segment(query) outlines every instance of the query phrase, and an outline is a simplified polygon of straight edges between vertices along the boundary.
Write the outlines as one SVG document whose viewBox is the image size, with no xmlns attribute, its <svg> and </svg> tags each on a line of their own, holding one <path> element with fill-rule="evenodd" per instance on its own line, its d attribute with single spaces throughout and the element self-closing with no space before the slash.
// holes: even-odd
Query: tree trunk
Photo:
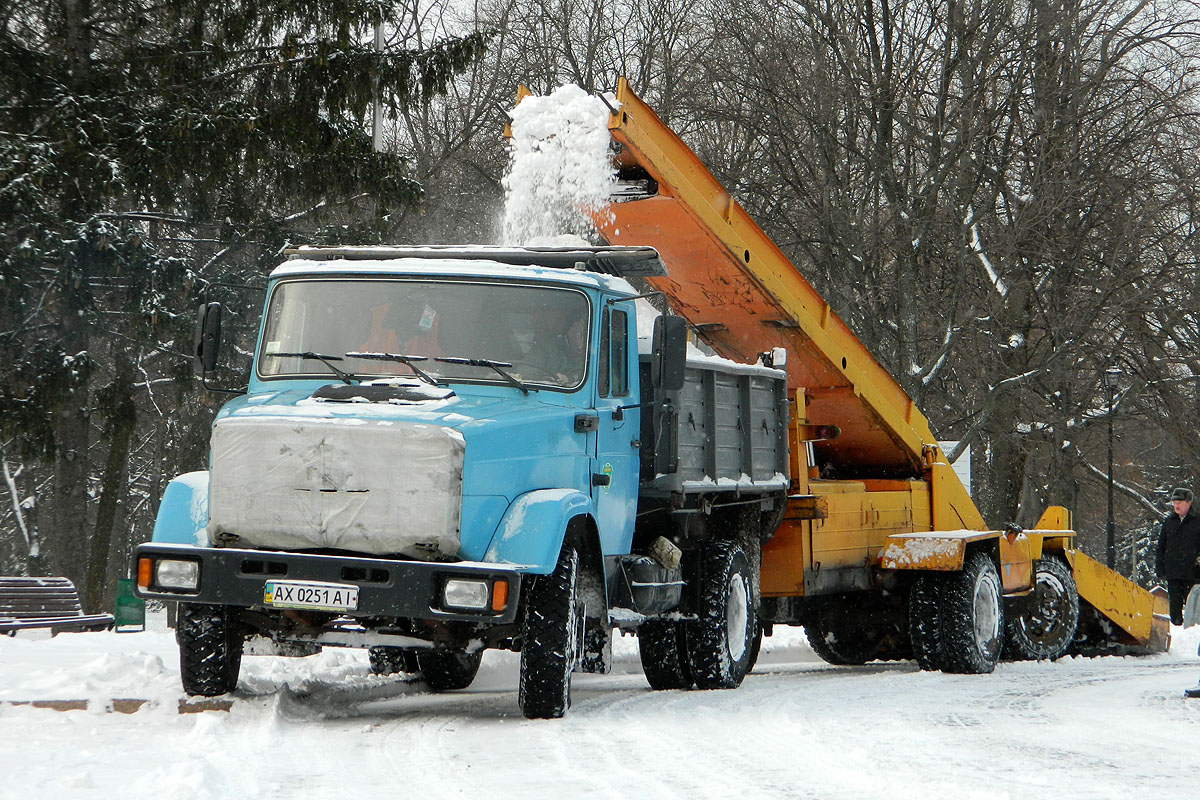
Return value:
<svg viewBox="0 0 1200 800">
<path fill-rule="evenodd" d="M 108 387 L 110 406 L 105 438 L 108 442 L 108 452 L 100 489 L 100 495 L 87 565 L 87 588 L 84 597 L 86 609 L 91 613 L 96 613 L 109 604 L 107 575 L 118 505 L 124 495 L 131 438 L 137 422 L 136 407 L 132 398 L 132 374 L 127 360 L 123 358 L 114 382 Z"/>
</svg>

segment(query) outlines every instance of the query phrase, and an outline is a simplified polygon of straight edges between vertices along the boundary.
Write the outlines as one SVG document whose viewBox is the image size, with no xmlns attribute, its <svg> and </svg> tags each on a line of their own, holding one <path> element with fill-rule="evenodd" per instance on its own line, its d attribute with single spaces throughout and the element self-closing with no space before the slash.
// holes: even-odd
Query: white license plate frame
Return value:
<svg viewBox="0 0 1200 800">
<path fill-rule="evenodd" d="M 338 612 L 353 611 L 357 609 L 359 596 L 359 587 L 353 585 L 310 581 L 286 580 L 266 580 L 263 589 L 264 605 L 274 608 L 333 611 Z"/>
</svg>

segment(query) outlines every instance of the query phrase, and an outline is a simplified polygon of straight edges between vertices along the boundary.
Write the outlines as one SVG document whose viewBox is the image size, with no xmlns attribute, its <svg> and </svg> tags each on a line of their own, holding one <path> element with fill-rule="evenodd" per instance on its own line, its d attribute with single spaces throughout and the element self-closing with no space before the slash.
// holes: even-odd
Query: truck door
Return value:
<svg viewBox="0 0 1200 800">
<path fill-rule="evenodd" d="M 632 329 L 632 310 L 606 304 L 602 308 L 599 335 L 595 407 L 598 415 L 597 444 L 592 473 L 592 497 L 597 509 L 600 538 L 605 554 L 626 553 L 631 544 L 635 517 L 639 475 L 639 454 L 640 408 L 623 408 L 638 403 L 636 381 L 636 336 Z"/>
</svg>

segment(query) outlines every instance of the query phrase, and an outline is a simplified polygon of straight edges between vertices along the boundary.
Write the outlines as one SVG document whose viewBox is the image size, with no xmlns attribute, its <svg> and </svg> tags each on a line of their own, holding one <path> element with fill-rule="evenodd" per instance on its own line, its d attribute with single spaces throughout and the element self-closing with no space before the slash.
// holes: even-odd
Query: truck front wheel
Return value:
<svg viewBox="0 0 1200 800">
<path fill-rule="evenodd" d="M 244 644 L 244 640 L 234 629 L 229 617 L 229 608 L 225 606 L 179 602 L 176 636 L 180 651 L 180 666 L 183 688 L 187 695 L 211 697 L 225 694 L 236 688 Z"/>
<path fill-rule="evenodd" d="M 661 620 L 651 620 L 642 624 L 638 629 L 639 654 L 644 674 L 651 688 L 655 690 L 686 689 L 691 687 L 694 683 L 688 659 L 685 627 L 684 623 Z"/>
<path fill-rule="evenodd" d="M 530 589 L 523 630 L 519 695 L 519 702 L 523 715 L 528 718 L 561 718 L 570 704 L 571 675 L 580 659 L 584 627 L 584 608 L 579 596 L 579 554 L 572 543 L 564 544 L 555 568 L 551 574 L 535 578 Z"/>
<path fill-rule="evenodd" d="M 1006 617 L 1004 655 L 1015 660 L 1054 660 L 1064 656 L 1074 639 L 1079 619 L 1079 598 L 1070 568 L 1058 558 L 1044 557 L 1034 563 L 1034 591 L 1032 596 L 1023 600 L 1019 613 L 1011 613 Z"/>
<path fill-rule="evenodd" d="M 943 587 L 940 619 L 942 644 L 943 672 L 977 674 L 991 673 L 998 662 L 1003 642 L 1004 622 L 1000 591 L 999 573 L 993 560 L 987 553 L 980 551 L 967 556 L 961 571 L 951 576 Z"/>
<path fill-rule="evenodd" d="M 714 541 L 707 544 L 701 554 L 698 614 L 687 633 L 691 672 L 697 687 L 703 689 L 726 689 L 738 687 L 751 667 L 754 653 L 754 639 L 757 623 L 751 596 L 751 578 L 747 559 L 740 546 L 730 541 Z"/>
<path fill-rule="evenodd" d="M 474 680 L 479 670 L 483 653 L 482 649 L 474 652 L 458 651 L 429 651 L 416 653 L 416 660 L 420 670 L 429 686 L 436 691 L 447 691 L 467 688 Z"/>
</svg>

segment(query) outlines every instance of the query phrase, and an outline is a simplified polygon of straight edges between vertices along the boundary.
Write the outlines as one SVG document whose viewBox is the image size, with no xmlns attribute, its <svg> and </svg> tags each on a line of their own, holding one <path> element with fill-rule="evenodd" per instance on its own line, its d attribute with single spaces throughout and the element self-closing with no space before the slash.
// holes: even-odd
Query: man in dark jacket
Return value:
<svg viewBox="0 0 1200 800">
<path fill-rule="evenodd" d="M 1190 590 L 1200 576 L 1197 560 L 1200 555 L 1200 517 L 1192 507 L 1193 492 L 1185 488 L 1174 488 L 1170 498 L 1174 509 L 1163 521 L 1157 546 L 1156 573 L 1160 578 L 1165 578 L 1169 597 L 1171 622 L 1176 625 L 1182 625 L 1183 606 Z"/>
</svg>

